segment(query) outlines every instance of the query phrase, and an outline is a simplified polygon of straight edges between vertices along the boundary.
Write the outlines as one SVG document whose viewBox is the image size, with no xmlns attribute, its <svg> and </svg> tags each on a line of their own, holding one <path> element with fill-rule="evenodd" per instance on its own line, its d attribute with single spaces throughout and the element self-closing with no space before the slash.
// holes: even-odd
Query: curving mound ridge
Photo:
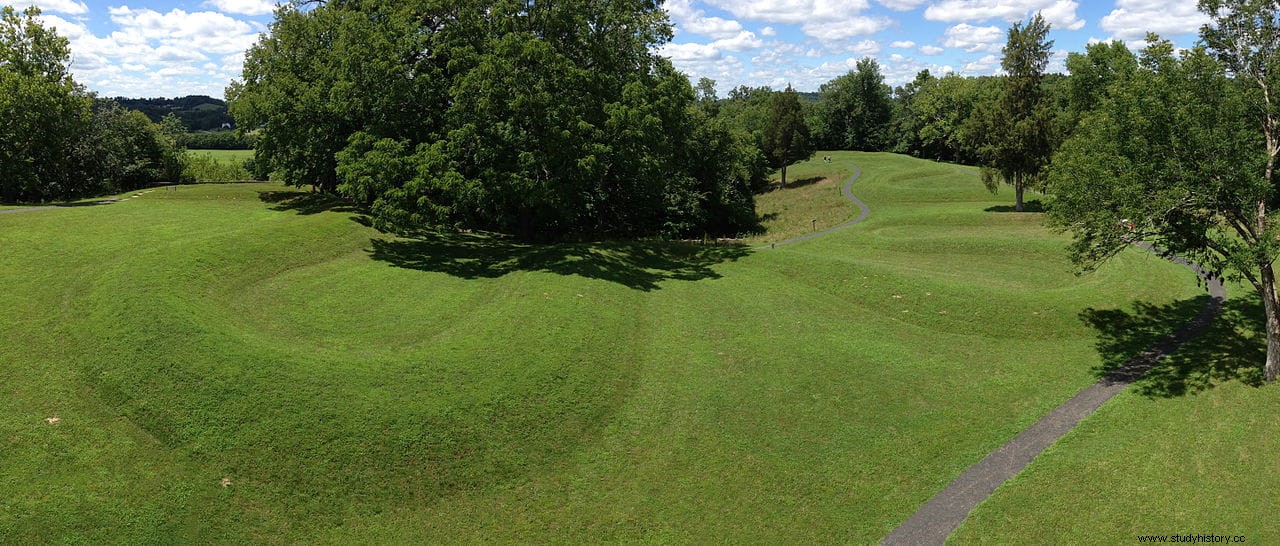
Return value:
<svg viewBox="0 0 1280 546">
<path fill-rule="evenodd" d="M 185 186 L 116 205 L 0 216 L 0 278 L 10 295 L 0 320 L 0 474 L 12 485 L 0 515 L 0 535 L 18 540 L 273 540 L 306 542 L 700 540 L 780 542 L 877 541 L 959 473 L 1096 378 L 1098 332 L 1080 318 L 1083 311 L 1189 301 L 1203 296 L 1190 274 L 1135 250 L 1096 274 L 1075 277 L 1064 257 L 1062 238 L 1039 227 L 1038 216 L 996 212 L 1007 203 L 953 167 L 886 154 L 835 153 L 834 160 L 863 170 L 852 191 L 872 209 L 866 221 L 828 236 L 769 251 L 616 243 L 538 246 L 469 234 L 394 240 L 365 227 L 341 206 L 272 185 Z"/>
</svg>

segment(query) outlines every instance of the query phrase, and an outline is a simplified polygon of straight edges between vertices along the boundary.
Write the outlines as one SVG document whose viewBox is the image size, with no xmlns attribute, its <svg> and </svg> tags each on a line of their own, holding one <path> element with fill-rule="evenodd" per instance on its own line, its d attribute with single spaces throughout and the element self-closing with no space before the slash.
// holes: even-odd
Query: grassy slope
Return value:
<svg viewBox="0 0 1280 546">
<path fill-rule="evenodd" d="M 827 238 L 718 263 L 713 255 L 622 245 L 570 245 L 535 249 L 481 238 L 391 241 L 336 212 L 305 214 L 262 203 L 258 193 L 280 190 L 272 185 L 207 186 L 155 193 L 118 205 L 0 216 L 0 279 L 11 293 L 0 318 L 0 474 L 0 537 L 16 540 L 223 541 L 580 541 L 584 540 L 875 541 L 962 470 L 1093 379 L 1096 332 L 1077 318 L 1085 307 L 1116 308 L 1137 299 L 1163 304 L 1200 295 L 1186 272 L 1142 253 L 1127 253 L 1098 275 L 1074 278 L 1061 254 L 1062 240 L 1039 228 L 1036 216 L 983 212 L 1002 203 L 955 169 L 895 156 L 848 153 L 836 161 L 857 161 L 865 173 L 855 190 L 874 210 L 865 223 Z"/>
<path fill-rule="evenodd" d="M 840 224 L 852 218 L 858 209 L 841 195 L 841 188 L 850 174 L 847 163 L 827 163 L 821 160 L 824 154 L 816 154 L 817 159 L 793 166 L 788 169 L 788 186 L 761 194 L 757 196 L 757 210 L 761 217 L 765 232 L 750 238 L 752 244 L 775 242 L 814 231 L 820 231 Z M 774 180 L 775 185 L 779 177 L 775 173 Z"/>
<path fill-rule="evenodd" d="M 1066 541 L 1086 543 L 1132 541 L 1140 534 L 1195 534 L 1244 535 L 1250 543 L 1273 543 L 1280 538 L 1280 521 L 1275 520 L 1275 496 L 1280 487 L 1280 422 L 1280 391 L 1274 387 L 1254 388 L 1265 353 L 1265 333 L 1260 302 L 1249 286 L 1230 287 L 1227 309 L 1208 334 L 1192 341 L 1137 385 L 1097 411 L 978 508 L 952 538 L 959 543 L 978 541 L 1033 544 Z M 1113 323 L 1148 339 L 1150 326 L 1168 327 L 1167 308 L 1128 310 Z"/>
</svg>

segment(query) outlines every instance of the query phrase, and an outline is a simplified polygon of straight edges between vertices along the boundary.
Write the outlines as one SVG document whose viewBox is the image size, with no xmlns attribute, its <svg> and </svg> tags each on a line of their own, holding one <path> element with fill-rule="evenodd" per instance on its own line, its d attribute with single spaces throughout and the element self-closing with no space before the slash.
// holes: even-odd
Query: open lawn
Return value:
<svg viewBox="0 0 1280 546">
<path fill-rule="evenodd" d="M 0 314 L 0 509 L 0 542 L 762 542 L 875 542 L 966 468 L 1095 379 L 1099 369 L 1136 348 L 1099 332 L 1106 318 L 1161 308 L 1161 327 L 1191 318 L 1205 297 L 1189 272 L 1143 252 L 1126 252 L 1096 274 L 1075 277 L 1063 253 L 1064 238 L 1041 228 L 1039 214 L 1005 214 L 1011 195 L 990 196 L 976 178 L 953 167 L 887 154 L 835 153 L 835 164 L 796 166 L 842 183 L 853 161 L 863 169 L 853 191 L 873 209 L 867 221 L 830 236 L 774 250 L 611 243 L 537 246 L 467 234 L 398 239 L 366 228 L 344 204 L 273 184 L 187 186 L 108 206 L 0 215 L 0 278 L 10 294 Z M 1097 444 L 1128 448 L 1107 455 L 1117 461 L 1156 445 L 1137 440 L 1179 430 L 1176 415 L 1202 415 L 1194 433 L 1222 452 L 1176 453 L 1149 474 L 1116 472 L 1157 495 L 1173 469 L 1203 480 L 1250 465 L 1274 473 L 1274 445 L 1259 439 L 1247 422 L 1209 427 L 1211 410 L 1249 418 L 1276 406 L 1276 391 L 1230 385 L 1203 395 L 1154 400 L 1127 394 L 1085 424 L 1095 432 L 1071 436 L 1009 488 L 1020 500 L 972 521 L 961 532 L 1009 533 L 1049 511 L 1128 512 L 1126 493 L 1090 498 L 1074 460 L 1051 464 L 1051 456 L 1098 453 Z M 775 225 L 809 225 L 812 210 L 825 210 L 836 224 L 855 210 L 817 183 L 774 192 Z M 1258 499 L 1214 495 L 1198 502 L 1223 511 L 1259 504 Z M 1064 476 L 1080 500 L 1046 498 L 1041 483 Z M 833 199 L 785 203 L 807 187 Z M 1004 528 L 1005 514 L 1026 514 Z"/>
<path fill-rule="evenodd" d="M 254 150 L 216 150 L 192 149 L 187 151 L 188 154 L 206 156 L 218 161 L 242 163 L 247 160 L 253 158 L 254 154 Z"/>
</svg>

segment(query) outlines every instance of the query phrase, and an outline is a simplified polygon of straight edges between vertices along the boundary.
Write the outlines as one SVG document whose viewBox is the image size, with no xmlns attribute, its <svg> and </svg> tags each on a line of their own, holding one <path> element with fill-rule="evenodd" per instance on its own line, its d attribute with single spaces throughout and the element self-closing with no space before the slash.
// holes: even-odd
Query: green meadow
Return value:
<svg viewBox="0 0 1280 546">
<path fill-rule="evenodd" d="M 254 150 L 230 150 L 208 149 L 191 149 L 186 152 L 190 155 L 198 155 L 207 157 L 220 162 L 230 162 L 241 163 L 254 157 Z"/>
<path fill-rule="evenodd" d="M 7 287 L 0 325 L 0 542 L 168 543 L 173 542 L 439 543 L 474 542 L 876 542 L 963 471 L 1171 326 L 1187 321 L 1207 299 L 1189 271 L 1134 249 L 1094 273 L 1077 277 L 1065 255 L 1065 238 L 1042 227 L 1039 213 L 1008 214 L 1011 194 L 991 195 L 964 169 L 895 155 L 837 152 L 789 170 L 796 183 L 759 198 L 770 241 L 845 221 L 856 211 L 838 193 L 854 162 L 863 170 L 853 190 L 873 211 L 861 224 L 819 239 L 771 250 L 649 242 L 611 242 L 540 245 L 466 233 L 400 238 L 373 231 L 345 203 L 272 183 L 184 186 L 112 205 L 0 215 L 0 279 Z M 1222 522 L 1261 537 L 1278 531 L 1263 502 L 1276 487 L 1276 390 L 1252 387 L 1235 367 L 1207 370 L 1189 356 L 1111 402 L 978 509 L 957 538 L 1005 541 L 1129 540 L 1128 533 L 1185 531 L 1181 523 Z M 1188 350 L 1190 355 L 1243 354 L 1256 360 L 1257 338 L 1223 349 L 1218 337 Z M 1252 332 L 1246 299 L 1220 328 Z"/>
</svg>

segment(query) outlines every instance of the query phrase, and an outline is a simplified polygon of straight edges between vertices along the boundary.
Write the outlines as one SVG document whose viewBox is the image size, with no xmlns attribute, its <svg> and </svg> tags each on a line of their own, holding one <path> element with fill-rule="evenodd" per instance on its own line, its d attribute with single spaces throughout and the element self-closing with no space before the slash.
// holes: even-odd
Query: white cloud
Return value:
<svg viewBox="0 0 1280 546">
<path fill-rule="evenodd" d="M 916 47 L 916 42 L 908 40 L 905 41 L 896 41 L 891 43 L 889 47 L 903 49 L 908 49 Z"/>
<path fill-rule="evenodd" d="M 1201 25 L 1209 23 L 1209 17 L 1198 11 L 1195 0 L 1116 0 L 1116 9 L 1101 19 L 1099 26 L 1103 29 L 1112 33 L 1114 38 L 1130 41 L 1143 41 L 1147 32 L 1154 32 L 1166 36 L 1197 33 Z"/>
<path fill-rule="evenodd" d="M 157 40 L 162 43 L 201 50 L 219 54 L 229 54 L 245 50 L 256 42 L 258 33 L 253 25 L 216 12 L 198 12 L 188 13 L 177 8 L 163 14 L 149 9 L 133 9 L 123 6 L 109 8 L 110 19 L 121 27 L 122 33 L 135 35 L 150 40 Z"/>
<path fill-rule="evenodd" d="M 892 21 L 885 18 L 855 16 L 843 19 L 823 21 L 810 21 L 801 26 L 803 32 L 807 35 L 813 37 L 826 44 L 844 41 L 854 37 L 874 34 L 890 26 Z"/>
<path fill-rule="evenodd" d="M 270 0 L 207 0 L 204 5 L 212 7 L 222 12 L 255 16 L 272 14 L 278 4 Z"/>
<path fill-rule="evenodd" d="M 744 29 L 739 22 L 718 17 L 707 17 L 703 10 L 695 9 L 691 0 L 671 0 L 665 6 L 671 17 L 675 22 L 679 31 L 684 31 L 717 39 L 729 39 L 739 35 Z"/>
<path fill-rule="evenodd" d="M 917 8 L 928 0 L 877 0 L 878 3 L 884 6 L 897 11 L 909 11 Z"/>
<path fill-rule="evenodd" d="M 999 68 L 999 61 L 995 55 L 989 54 L 978 60 L 969 63 L 964 66 L 962 71 L 968 75 L 994 75 Z"/>
<path fill-rule="evenodd" d="M 873 34 L 890 26 L 894 22 L 886 17 L 865 16 L 860 13 L 869 7 L 867 0 L 707 0 L 707 3 L 721 8 L 742 19 L 785 24 L 798 24 L 804 33 L 829 45 L 855 37 Z"/>
<path fill-rule="evenodd" d="M 881 47 L 879 43 L 873 40 L 863 40 L 856 43 L 850 44 L 845 47 L 845 50 L 849 52 L 864 56 L 873 55 L 881 51 Z"/>
<path fill-rule="evenodd" d="M 40 8 L 44 12 L 53 12 L 74 15 L 82 15 L 88 13 L 89 9 L 85 3 L 74 0 L 16 0 L 18 1 L 5 2 L 4 5 L 10 5 L 16 9 L 21 10 L 33 5 Z"/>
<path fill-rule="evenodd" d="M 1005 33 L 999 28 L 994 26 L 982 27 L 973 26 L 966 23 L 963 23 L 950 27 L 944 31 L 943 46 L 963 49 L 967 52 L 1000 52 L 1005 41 Z"/>
<path fill-rule="evenodd" d="M 996 19 L 1011 23 L 1024 20 L 1037 12 L 1041 12 L 1047 22 L 1054 28 L 1072 30 L 1080 30 L 1086 23 L 1075 14 L 1079 4 L 1072 0 L 943 0 L 929 6 L 925 11 L 926 20 L 946 22 L 982 22 L 992 19 Z"/>
<path fill-rule="evenodd" d="M 941 47 L 929 45 L 919 47 L 919 51 L 920 53 L 927 56 L 933 56 L 938 55 L 945 51 L 945 49 Z"/>
<path fill-rule="evenodd" d="M 765 26 L 761 31 L 761 35 L 768 37 L 774 36 L 778 33 L 774 28 L 770 26 Z"/>
<path fill-rule="evenodd" d="M 756 36 L 753 32 L 742 30 L 736 36 L 715 41 L 711 45 L 719 49 L 727 51 L 743 51 L 758 48 L 763 46 L 763 41 Z"/>
<path fill-rule="evenodd" d="M 662 45 L 658 50 L 660 55 L 670 58 L 674 63 L 678 64 L 696 61 L 705 61 L 717 59 L 721 58 L 721 53 L 719 49 L 710 44 L 688 43 L 670 43 Z"/>
</svg>

